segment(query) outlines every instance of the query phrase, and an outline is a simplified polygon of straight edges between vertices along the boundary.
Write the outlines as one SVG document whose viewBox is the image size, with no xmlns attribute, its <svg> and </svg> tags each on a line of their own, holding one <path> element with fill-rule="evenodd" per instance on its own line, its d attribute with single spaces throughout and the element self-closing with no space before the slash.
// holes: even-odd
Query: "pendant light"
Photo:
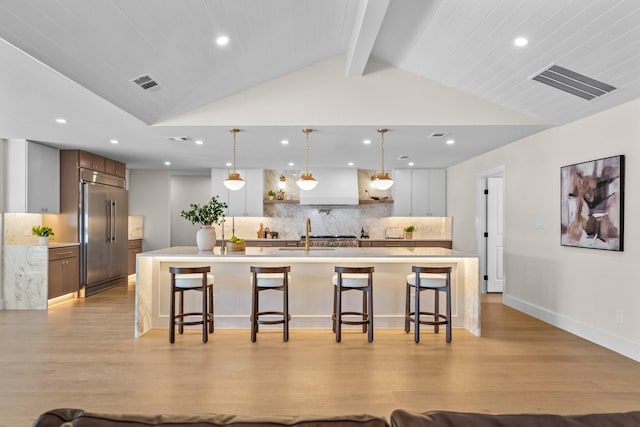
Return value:
<svg viewBox="0 0 640 427">
<path fill-rule="evenodd" d="M 314 189 L 317 186 L 318 182 L 308 170 L 309 156 L 309 133 L 314 131 L 311 129 L 303 129 L 303 131 L 306 135 L 306 173 L 302 173 L 300 177 L 296 182 L 296 183 L 301 190 L 306 191 Z"/>
<path fill-rule="evenodd" d="M 244 187 L 245 181 L 241 177 L 239 173 L 236 173 L 236 134 L 241 131 L 238 129 L 231 129 L 229 130 L 233 135 L 233 172 L 228 174 L 228 177 L 223 183 L 226 188 L 232 191 L 240 190 Z"/>
<path fill-rule="evenodd" d="M 377 129 L 381 136 L 381 156 L 382 160 L 381 165 L 381 172 L 376 174 L 372 178 L 372 185 L 375 189 L 382 190 L 388 190 L 392 186 L 394 181 L 391 178 L 388 173 L 384 172 L 384 134 L 389 130 L 385 128 Z"/>
</svg>

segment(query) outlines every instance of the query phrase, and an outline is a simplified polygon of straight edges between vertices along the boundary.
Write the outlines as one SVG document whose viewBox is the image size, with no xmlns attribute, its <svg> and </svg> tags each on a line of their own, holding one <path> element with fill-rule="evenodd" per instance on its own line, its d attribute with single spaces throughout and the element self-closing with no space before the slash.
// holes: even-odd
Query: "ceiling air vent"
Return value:
<svg viewBox="0 0 640 427">
<path fill-rule="evenodd" d="M 409 155 L 400 155 L 401 156 L 397 157 L 397 160 L 407 160 L 411 158 L 413 156 Z"/>
<path fill-rule="evenodd" d="M 182 142 L 192 141 L 190 137 L 182 136 L 173 136 L 171 137 L 164 137 L 167 139 L 171 141 Z"/>
<path fill-rule="evenodd" d="M 159 90 L 161 87 L 159 83 L 154 78 L 147 74 L 135 78 L 130 80 L 141 88 L 146 91 L 152 91 Z"/>
<path fill-rule="evenodd" d="M 554 65 L 531 78 L 534 80 L 546 84 L 555 88 L 587 100 L 591 100 L 610 92 L 616 89 L 616 88 L 605 83 L 598 81 L 575 72 L 559 66 Z"/>
<path fill-rule="evenodd" d="M 447 135 L 447 132 L 433 132 L 427 137 L 432 138 L 441 138 Z"/>
</svg>

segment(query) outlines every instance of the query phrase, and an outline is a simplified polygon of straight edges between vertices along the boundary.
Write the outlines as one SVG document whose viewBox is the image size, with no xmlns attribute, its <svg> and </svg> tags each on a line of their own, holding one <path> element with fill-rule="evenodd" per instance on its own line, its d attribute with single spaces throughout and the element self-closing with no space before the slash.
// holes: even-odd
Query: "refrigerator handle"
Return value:
<svg viewBox="0 0 640 427">
<path fill-rule="evenodd" d="M 106 200 L 106 207 L 105 205 L 106 210 L 107 230 L 106 236 L 106 241 L 110 243 L 111 242 L 112 232 L 112 219 L 111 221 L 112 216 L 111 211 L 112 211 L 111 204 L 111 200 Z"/>
<path fill-rule="evenodd" d="M 111 226 L 111 241 L 114 242 L 116 241 L 116 229 L 115 225 L 116 219 L 116 203 L 115 199 L 110 201 L 111 207 L 111 213 L 110 218 Z"/>
</svg>

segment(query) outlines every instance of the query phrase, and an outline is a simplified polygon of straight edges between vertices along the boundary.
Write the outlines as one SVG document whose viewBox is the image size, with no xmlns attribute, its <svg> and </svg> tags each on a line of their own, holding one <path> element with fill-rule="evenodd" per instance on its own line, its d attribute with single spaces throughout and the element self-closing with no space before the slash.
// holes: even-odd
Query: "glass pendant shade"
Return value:
<svg viewBox="0 0 640 427">
<path fill-rule="evenodd" d="M 286 179 L 284 175 L 281 175 L 279 179 L 278 186 L 280 189 L 284 189 L 286 186 Z"/>
<path fill-rule="evenodd" d="M 239 173 L 236 173 L 235 166 L 236 168 L 236 134 L 241 130 L 237 129 L 230 129 L 230 132 L 233 133 L 233 172 L 230 172 L 227 179 L 223 181 L 224 186 L 228 189 L 232 191 L 236 191 L 241 189 L 245 186 L 245 181 L 241 177 Z"/>
<path fill-rule="evenodd" d="M 314 130 L 310 129 L 303 129 L 303 131 L 306 135 L 306 173 L 302 173 L 300 177 L 296 182 L 297 185 L 301 190 L 306 191 L 313 190 L 317 186 L 318 182 L 308 170 L 309 156 L 309 134 Z"/>
<path fill-rule="evenodd" d="M 245 186 L 245 181 L 241 178 L 240 174 L 236 173 L 229 173 L 227 179 L 223 181 L 224 186 L 228 189 L 232 191 L 236 191 L 241 189 Z"/>
<path fill-rule="evenodd" d="M 388 173 L 377 173 L 372 179 L 372 187 L 379 190 L 387 190 L 391 188 L 394 182 L 390 177 Z"/>
<path fill-rule="evenodd" d="M 301 176 L 296 182 L 296 183 L 300 189 L 306 191 L 314 189 L 317 186 L 318 182 L 312 175 L 313 174 L 305 173 L 301 175 Z"/>
<path fill-rule="evenodd" d="M 381 136 L 381 171 L 372 177 L 372 187 L 379 190 L 387 190 L 391 188 L 394 182 L 391 178 L 388 173 L 384 172 L 384 134 L 389 130 L 385 128 L 377 129 Z"/>
</svg>

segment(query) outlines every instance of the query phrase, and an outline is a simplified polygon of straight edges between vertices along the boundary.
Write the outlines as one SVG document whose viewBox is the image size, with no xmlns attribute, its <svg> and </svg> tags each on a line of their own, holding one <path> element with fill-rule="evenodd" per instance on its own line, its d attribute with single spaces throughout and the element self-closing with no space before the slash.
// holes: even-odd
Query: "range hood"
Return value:
<svg viewBox="0 0 640 427">
<path fill-rule="evenodd" d="M 337 169 L 317 169 L 315 168 L 310 171 L 318 182 L 317 186 L 313 190 L 307 191 L 300 191 L 300 205 L 357 205 L 359 201 L 357 169 L 353 168 Z"/>
</svg>

